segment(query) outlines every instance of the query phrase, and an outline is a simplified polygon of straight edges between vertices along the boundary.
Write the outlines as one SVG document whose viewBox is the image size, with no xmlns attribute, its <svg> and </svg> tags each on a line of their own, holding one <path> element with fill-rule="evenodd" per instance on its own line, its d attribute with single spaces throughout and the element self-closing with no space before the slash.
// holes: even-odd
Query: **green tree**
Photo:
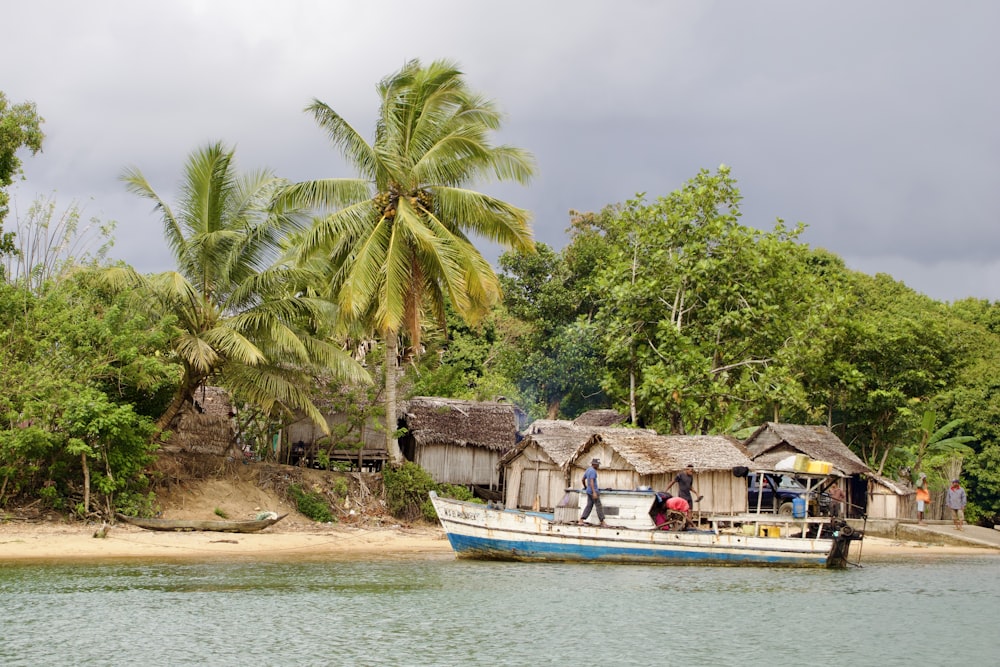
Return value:
<svg viewBox="0 0 1000 667">
<path fill-rule="evenodd" d="M 13 182 L 14 178 L 21 174 L 22 164 L 17 154 L 20 149 L 24 148 L 35 154 L 41 150 L 44 136 L 40 128 L 43 120 L 38 114 L 34 103 L 11 104 L 4 93 L 0 90 L 0 256 L 15 252 L 12 232 L 3 233 L 3 223 L 9 209 L 9 195 L 6 190 Z"/>
<path fill-rule="evenodd" d="M 759 420 L 768 404 L 774 413 L 806 404 L 799 363 L 808 350 L 810 334 L 823 328 L 831 311 L 821 298 L 817 279 L 807 271 L 808 249 L 795 241 L 803 228 L 788 230 L 779 219 L 773 231 L 765 233 L 739 224 L 741 196 L 727 167 L 722 166 L 715 175 L 704 170 L 675 192 L 648 205 L 642 196 L 592 218 L 584 236 L 591 244 L 598 235 L 606 242 L 605 265 L 594 275 L 593 288 L 603 296 L 596 318 L 608 366 L 604 387 L 618 403 L 630 406 L 640 424 L 664 432 L 729 432 Z"/>
<path fill-rule="evenodd" d="M 270 413 L 274 408 L 300 409 L 325 430 L 326 421 L 307 395 L 312 370 L 330 369 L 339 377 L 359 382 L 368 379 L 363 369 L 331 339 L 315 333 L 336 314 L 329 301 L 309 295 L 307 288 L 318 278 L 306 270 L 277 262 L 281 241 L 302 222 L 297 210 L 270 206 L 284 181 L 263 170 L 243 175 L 236 170 L 233 152 L 218 142 L 194 152 L 187 160 L 177 213 L 157 194 L 138 169 L 128 169 L 122 177 L 131 192 L 153 201 L 162 218 L 165 237 L 178 269 L 146 277 L 127 266 L 114 267 L 103 274 L 109 286 L 132 292 L 134 305 L 156 317 L 171 317 L 177 329 L 170 345 L 182 370 L 174 398 L 156 425 L 165 430 L 185 402 L 192 401 L 194 390 L 210 379 Z"/>
<path fill-rule="evenodd" d="M 91 488 L 95 491 L 105 512 L 140 497 L 146 489 L 142 469 L 155 449 L 149 442 L 154 418 L 144 414 L 133 398 L 154 396 L 172 380 L 171 367 L 159 353 L 166 339 L 167 322 L 148 320 L 124 305 L 124 299 L 108 300 L 80 272 L 74 278 L 48 283 L 37 293 L 22 282 L 12 285 L 0 280 L 0 366 L 3 370 L 5 390 L 0 393 L 0 505 L 13 497 L 43 498 L 50 506 L 64 508 L 69 500 L 84 514 L 91 509 Z"/>
<path fill-rule="evenodd" d="M 842 440 L 851 444 L 867 463 L 878 472 L 909 462 L 895 457 L 905 456 L 905 449 L 898 448 L 911 440 L 913 431 L 919 428 L 920 415 L 937 396 L 951 387 L 969 361 L 965 352 L 967 344 L 953 320 L 942 305 L 883 274 L 872 276 L 852 272 L 849 276 L 850 301 L 841 324 L 843 333 L 835 354 L 827 360 L 852 377 L 850 390 L 840 394 L 840 403 L 833 411 L 832 422 Z"/>
<path fill-rule="evenodd" d="M 38 116 L 35 104 L 28 102 L 12 105 L 4 93 L 0 90 L 0 227 L 8 211 L 9 196 L 5 189 L 12 184 L 14 178 L 20 175 L 22 164 L 16 153 L 24 147 L 34 154 L 41 150 L 44 135 L 40 128 L 43 119 Z"/>
<path fill-rule="evenodd" d="M 532 244 L 528 213 L 499 199 L 470 189 L 469 185 L 489 178 L 526 183 L 533 171 L 532 158 L 521 149 L 491 144 L 491 134 L 501 126 L 501 115 L 493 103 L 470 91 L 455 64 L 439 60 L 425 67 L 415 59 L 379 83 L 377 88 L 381 104 L 373 143 L 369 143 L 328 104 L 315 100 L 306 108 L 361 176 L 354 178 L 312 180 L 292 186 L 284 193 L 287 201 L 321 207 L 327 212 L 301 240 L 301 252 L 306 258 L 320 253 L 328 262 L 331 290 L 345 315 L 364 319 L 386 343 L 385 386 L 387 448 L 395 463 L 403 461 L 395 434 L 399 335 L 405 333 L 412 353 L 420 351 L 421 327 L 428 316 L 444 327 L 446 300 L 466 321 L 477 322 L 501 296 L 496 274 L 468 237 L 474 234 L 505 246 L 529 250 Z"/>
<path fill-rule="evenodd" d="M 499 259 L 505 307 L 524 323 L 530 331 L 518 340 L 516 348 L 508 348 L 504 359 L 509 373 L 530 401 L 544 406 L 543 415 L 555 419 L 563 412 L 567 416 L 575 416 L 591 408 L 606 407 L 608 398 L 600 387 L 604 364 L 592 318 L 593 310 L 589 292 L 586 286 L 592 264 L 575 264 L 543 244 L 538 244 L 536 253 L 506 252 Z"/>
</svg>

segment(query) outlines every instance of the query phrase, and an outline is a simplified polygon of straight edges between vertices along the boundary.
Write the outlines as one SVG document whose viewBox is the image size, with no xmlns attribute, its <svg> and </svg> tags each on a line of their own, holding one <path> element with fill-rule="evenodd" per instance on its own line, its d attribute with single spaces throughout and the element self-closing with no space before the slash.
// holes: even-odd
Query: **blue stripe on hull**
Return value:
<svg viewBox="0 0 1000 667">
<path fill-rule="evenodd" d="M 481 538 L 449 533 L 448 538 L 454 550 L 460 557 L 501 560 L 534 561 L 584 561 L 630 563 L 739 565 L 750 564 L 824 567 L 826 555 L 790 553 L 735 552 L 703 547 L 681 549 L 669 547 L 651 548 L 636 546 L 622 546 L 610 545 L 594 546 L 520 540 L 504 540 L 493 538 Z"/>
</svg>

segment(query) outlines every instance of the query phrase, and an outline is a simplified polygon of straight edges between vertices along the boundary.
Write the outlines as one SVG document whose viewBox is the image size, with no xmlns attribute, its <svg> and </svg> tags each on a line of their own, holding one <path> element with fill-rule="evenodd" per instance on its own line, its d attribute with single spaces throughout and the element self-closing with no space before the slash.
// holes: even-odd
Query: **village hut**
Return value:
<svg viewBox="0 0 1000 667">
<path fill-rule="evenodd" d="M 632 489 L 647 487 L 653 490 L 663 490 L 670 486 L 676 475 L 688 465 L 695 467 L 695 480 L 694 487 L 703 498 L 694 509 L 700 512 L 726 514 L 747 512 L 747 490 L 745 471 L 753 465 L 737 439 L 722 435 L 663 435 L 630 429 L 620 429 L 613 432 L 601 432 L 594 435 L 573 455 L 569 467 L 572 481 L 580 480 L 593 458 L 600 459 L 599 484 L 601 488 Z"/>
<path fill-rule="evenodd" d="M 171 425 L 171 436 L 162 449 L 166 452 L 184 452 L 222 456 L 232 454 L 236 445 L 235 433 L 231 418 L 233 407 L 229 397 L 223 388 L 204 386 L 196 390 L 192 402 L 185 403 Z"/>
<path fill-rule="evenodd" d="M 400 425 L 406 428 L 406 434 L 398 440 L 404 458 L 421 466 L 436 482 L 475 487 L 481 495 L 495 495 L 499 501 L 500 472 L 497 466 L 500 457 L 512 449 L 517 442 L 518 412 L 514 404 L 503 402 L 485 402 L 429 397 L 416 397 L 405 402 L 400 409 Z"/>
<path fill-rule="evenodd" d="M 814 460 L 825 461 L 831 464 L 835 475 L 844 478 L 844 489 L 847 496 L 848 516 L 856 517 L 866 515 L 872 518 L 898 518 L 898 512 L 905 511 L 905 493 L 900 497 L 901 487 L 877 475 L 826 426 L 814 425 L 798 425 L 767 422 L 760 427 L 744 443 L 754 463 L 754 468 L 762 470 L 774 470 L 779 461 L 798 454 L 803 454 Z M 896 496 L 895 500 L 889 499 L 890 494 Z"/>
<path fill-rule="evenodd" d="M 872 472 L 868 476 L 868 510 L 867 515 L 871 518 L 916 518 L 915 490 L 904 486 Z"/>
<path fill-rule="evenodd" d="M 327 436 L 316 422 L 302 414 L 285 428 L 287 463 L 294 465 L 318 466 L 317 461 L 323 457 L 332 462 L 342 462 L 357 470 L 369 472 L 376 472 L 381 470 L 387 458 L 384 427 L 373 417 L 368 418 L 363 429 L 351 424 L 349 416 L 318 405 L 323 415 L 330 433 L 334 434 L 343 431 L 348 433 L 340 438 Z"/>
<path fill-rule="evenodd" d="M 576 421 L 554 420 L 536 420 L 527 428 L 521 441 L 501 458 L 498 464 L 502 470 L 505 482 L 504 501 L 508 507 L 530 508 L 551 511 L 560 503 L 567 487 L 579 485 L 570 479 L 569 464 L 573 457 L 594 434 L 600 432 L 647 432 L 634 429 L 607 427 L 581 426 Z"/>
</svg>

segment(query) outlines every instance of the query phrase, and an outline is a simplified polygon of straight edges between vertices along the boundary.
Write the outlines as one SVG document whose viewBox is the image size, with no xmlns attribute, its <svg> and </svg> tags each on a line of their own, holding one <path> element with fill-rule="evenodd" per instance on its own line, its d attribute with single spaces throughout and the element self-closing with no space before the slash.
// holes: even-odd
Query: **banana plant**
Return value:
<svg viewBox="0 0 1000 667">
<path fill-rule="evenodd" d="M 923 413 L 920 428 L 920 439 L 916 446 L 916 460 L 913 470 L 914 475 L 919 475 L 922 466 L 925 459 L 933 456 L 948 455 L 955 457 L 969 456 L 974 453 L 973 449 L 964 444 L 975 440 L 974 436 L 956 435 L 949 435 L 965 421 L 961 419 L 954 419 L 934 431 L 937 419 L 936 412 L 928 410 Z"/>
</svg>

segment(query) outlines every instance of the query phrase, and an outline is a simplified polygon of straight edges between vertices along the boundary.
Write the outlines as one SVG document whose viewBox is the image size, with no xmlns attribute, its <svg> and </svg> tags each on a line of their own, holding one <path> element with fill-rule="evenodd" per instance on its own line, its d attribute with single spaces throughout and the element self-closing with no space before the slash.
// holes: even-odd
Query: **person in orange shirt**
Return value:
<svg viewBox="0 0 1000 667">
<path fill-rule="evenodd" d="M 916 497 L 918 520 L 918 525 L 925 525 L 924 516 L 926 506 L 931 502 L 931 498 L 928 486 L 926 475 L 921 474 L 916 490 Z"/>
</svg>

